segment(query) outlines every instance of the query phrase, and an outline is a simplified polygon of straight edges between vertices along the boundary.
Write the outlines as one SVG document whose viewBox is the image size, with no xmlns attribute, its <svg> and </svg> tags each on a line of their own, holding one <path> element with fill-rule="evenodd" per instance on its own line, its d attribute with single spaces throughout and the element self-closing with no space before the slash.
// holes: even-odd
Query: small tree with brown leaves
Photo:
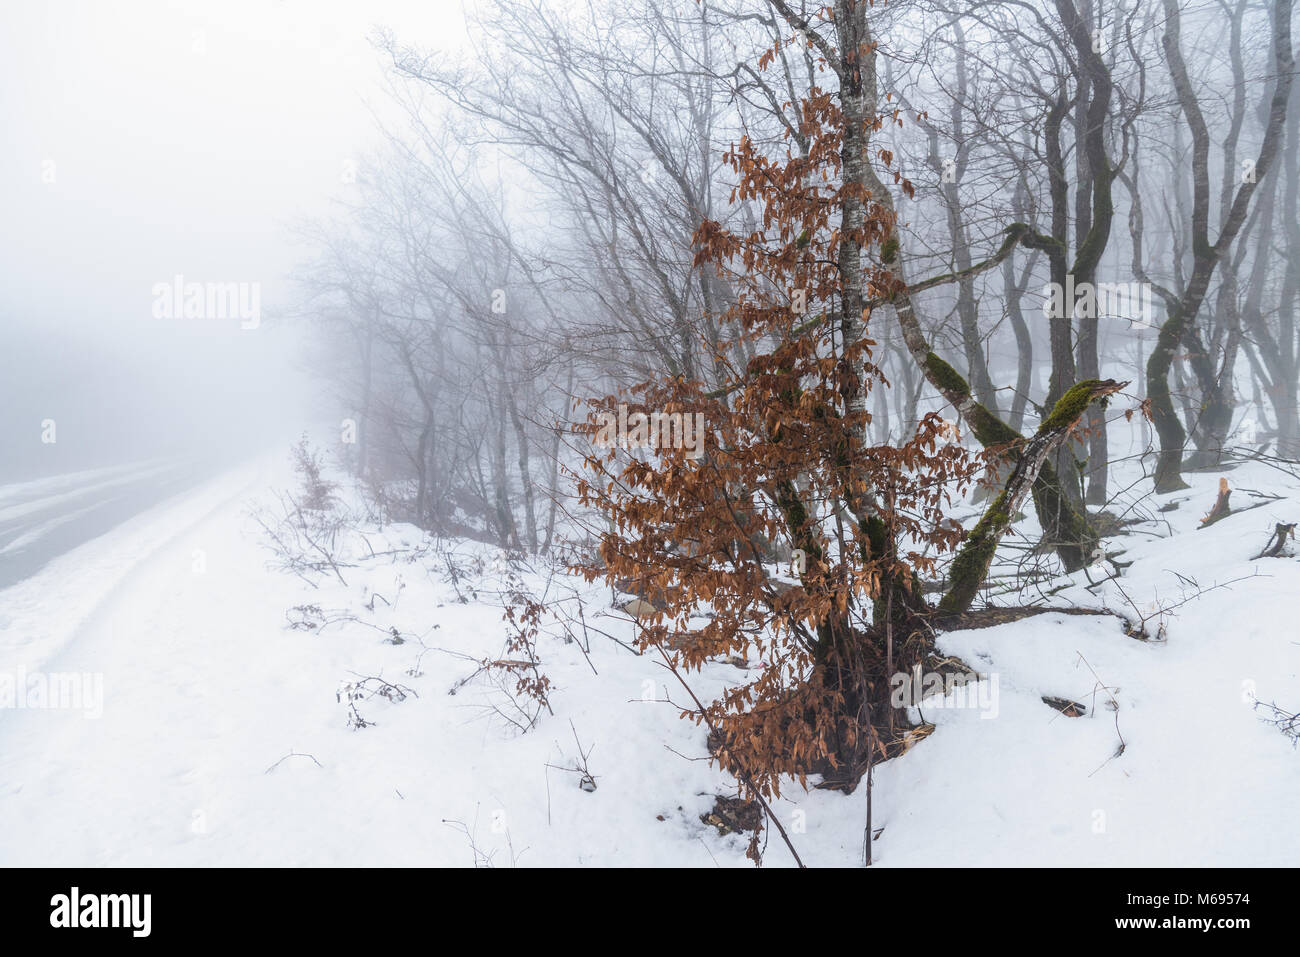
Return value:
<svg viewBox="0 0 1300 957">
<path fill-rule="evenodd" d="M 891 217 L 844 168 L 854 157 L 840 106 L 831 94 L 815 89 L 801 105 L 806 149 L 770 156 L 746 138 L 726 156 L 738 179 L 731 201 L 755 205 L 761 226 L 746 236 L 705 221 L 695 234 L 696 262 L 727 274 L 739 295 L 722 320 L 727 344 L 716 357 L 724 388 L 674 378 L 644 382 L 623 395 L 594 400 L 582 431 L 594 441 L 578 483 L 580 499 L 609 520 L 599 548 L 602 565 L 585 571 L 636 590 L 643 598 L 639 640 L 644 648 L 659 648 L 674 669 L 698 669 L 708 658 L 740 658 L 759 663 L 756 676 L 685 715 L 710 726 L 713 755 L 755 795 L 776 796 L 783 775 L 823 774 L 826 784 L 853 789 L 873 758 L 896 753 L 907 719 L 889 704 L 889 675 L 921 663 L 931 647 L 919 581 L 960 538 L 960 529 L 942 519 L 949 495 L 969 485 L 980 465 L 955 443 L 938 415 L 929 414 L 903 444 L 872 444 L 868 390 L 888 384 L 873 360 L 866 301 L 888 295 Z M 703 445 L 690 449 L 664 440 L 663 424 L 678 416 L 704 416 Z M 651 439 L 652 448 L 599 447 L 622 403 L 635 440 Z M 787 548 L 797 557 L 788 576 L 775 559 Z"/>
</svg>

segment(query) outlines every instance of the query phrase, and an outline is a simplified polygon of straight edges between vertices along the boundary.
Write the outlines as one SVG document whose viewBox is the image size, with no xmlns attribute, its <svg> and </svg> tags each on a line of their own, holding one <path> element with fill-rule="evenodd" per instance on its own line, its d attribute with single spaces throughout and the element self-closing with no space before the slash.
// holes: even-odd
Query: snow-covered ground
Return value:
<svg viewBox="0 0 1300 957">
<path fill-rule="evenodd" d="M 293 484 L 286 465 L 271 459 L 222 476 L 69 553 L 0 596 L 0 675 L 85 675 L 78 707 L 0 709 L 0 865 L 746 865 L 744 836 L 722 834 L 699 819 L 735 784 L 707 762 L 704 730 L 678 717 L 684 693 L 653 657 L 629 652 L 634 625 L 610 605 L 610 591 L 537 566 L 516 566 L 485 546 L 431 541 L 411 526 L 369 527 L 341 542 L 346 566 L 304 579 L 277 568 L 250 510 L 274 504 L 266 490 Z M 1250 705 L 1255 697 L 1300 711 L 1300 564 L 1293 558 L 1253 560 L 1276 522 L 1296 520 L 1300 480 L 1262 464 L 1226 472 L 1241 508 L 1254 488 L 1286 497 L 1198 530 L 1214 499 L 1219 473 L 1193 476 L 1193 489 L 1145 502 L 1151 520 L 1106 543 L 1126 566 L 1120 579 L 1090 591 L 1083 573 L 1051 600 L 1145 616 L 1153 642 L 1127 636 L 1118 618 L 1047 614 L 985 629 L 944 634 L 940 646 L 989 677 L 978 707 L 921 709 L 936 732 L 876 771 L 874 856 L 877 865 L 1276 865 L 1300 862 L 1300 753 Z M 586 606 L 587 641 L 567 642 L 546 623 L 536 649 L 554 689 L 535 729 L 519 733 L 507 679 L 478 671 L 478 661 L 501 658 L 507 634 L 501 608 L 517 589 Z M 774 806 L 806 864 L 860 864 L 866 797 L 792 787 Z M 691 681 L 702 698 L 743 678 L 737 666 L 717 663 Z M 1067 717 L 1041 701 L 1045 694 L 1086 704 L 1084 717 Z M 765 863 L 791 864 L 789 853 L 772 833 Z M 349 703 L 346 687 L 366 679 L 364 690 L 390 689 Z M 596 785 L 583 788 L 583 763 Z"/>
</svg>

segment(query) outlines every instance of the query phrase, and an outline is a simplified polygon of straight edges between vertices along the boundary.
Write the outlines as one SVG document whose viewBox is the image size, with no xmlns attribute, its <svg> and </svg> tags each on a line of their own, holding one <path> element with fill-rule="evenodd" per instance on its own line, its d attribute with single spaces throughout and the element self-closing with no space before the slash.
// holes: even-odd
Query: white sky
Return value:
<svg viewBox="0 0 1300 957">
<path fill-rule="evenodd" d="M 0 278 L 0 433 L 9 459 L 22 459 L 34 416 L 64 417 L 81 426 L 61 430 L 60 440 L 89 442 L 111 416 L 150 416 L 193 433 L 207 415 L 248 430 L 282 412 L 293 418 L 281 360 L 293 347 L 274 323 L 275 306 L 286 294 L 285 273 L 309 254 L 290 234 L 294 220 L 328 213 L 330 196 L 346 195 L 342 165 L 378 143 L 371 109 L 386 110 L 382 64 L 368 40 L 375 26 L 389 26 L 401 41 L 451 51 L 465 43 L 461 0 L 258 0 L 205 0 L 201 2 L 51 0 L 0 5 Z M 240 331 L 238 322 L 154 320 L 150 287 L 180 272 L 189 281 L 261 282 L 263 328 Z M 42 181 L 52 162 L 55 182 Z"/>
</svg>

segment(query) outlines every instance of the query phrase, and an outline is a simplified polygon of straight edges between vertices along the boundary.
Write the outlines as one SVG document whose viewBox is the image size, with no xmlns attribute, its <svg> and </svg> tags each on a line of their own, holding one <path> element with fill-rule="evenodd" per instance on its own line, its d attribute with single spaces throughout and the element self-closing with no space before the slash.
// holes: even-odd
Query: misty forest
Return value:
<svg viewBox="0 0 1300 957">
<path fill-rule="evenodd" d="M 100 27 L 123 44 L 60 85 L 51 79 L 98 32 L 74 4 L 9 36 L 8 74 L 46 92 L 4 94 L 8 225 L 0 320 L 0 864 L 561 866 L 1294 865 L 1300 770 L 1300 646 L 1293 624 L 1300 573 L 1300 113 L 1293 0 L 495 0 L 476 4 L 299 5 L 182 11 L 154 3 Z"/>
</svg>

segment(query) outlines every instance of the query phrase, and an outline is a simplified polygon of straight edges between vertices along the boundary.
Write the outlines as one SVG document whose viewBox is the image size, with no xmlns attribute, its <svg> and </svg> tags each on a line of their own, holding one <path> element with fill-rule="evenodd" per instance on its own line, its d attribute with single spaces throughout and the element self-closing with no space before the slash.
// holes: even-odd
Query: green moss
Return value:
<svg viewBox="0 0 1300 957">
<path fill-rule="evenodd" d="M 898 239 L 895 237 L 891 237 L 882 245 L 880 256 L 882 262 L 886 264 L 892 264 L 897 258 L 900 246 Z"/>
<path fill-rule="evenodd" d="M 967 421 L 974 435 L 985 448 L 1008 444 L 1024 437 L 1013 429 L 983 406 L 976 403 L 966 414 Z"/>
<path fill-rule="evenodd" d="M 949 364 L 933 352 L 928 352 L 926 358 L 926 370 L 937 386 L 945 392 L 955 392 L 965 395 L 970 395 L 970 388 L 966 380 Z"/>
<path fill-rule="evenodd" d="M 1022 438 L 1021 434 L 1009 426 L 979 403 L 972 403 L 964 414 L 967 422 L 978 441 L 986 447 L 1006 444 Z M 969 384 L 952 366 L 933 352 L 928 352 L 925 361 L 925 369 L 931 381 L 950 399 L 953 392 L 963 398 L 969 398 L 971 394 Z"/>
<path fill-rule="evenodd" d="M 1040 426 L 1040 431 L 1054 430 L 1068 427 L 1083 415 L 1094 396 L 1096 387 L 1100 385 L 1100 380 L 1088 379 L 1077 384 L 1068 390 L 1057 402 L 1047 417 Z"/>
<path fill-rule="evenodd" d="M 972 546 L 978 546 L 997 533 L 999 528 L 1003 528 L 1010 523 L 1007 507 L 1007 493 L 1005 489 L 988 507 L 968 537 L 966 546 L 961 549 L 963 554 Z"/>
<path fill-rule="evenodd" d="M 1033 487 L 1034 506 L 1048 539 L 1052 541 L 1068 572 L 1085 565 L 1097 539 L 1086 514 L 1074 509 L 1061 488 L 1060 479 L 1049 463 L 1045 463 Z M 1009 524 L 1004 491 L 985 513 L 957 555 L 950 570 L 950 589 L 938 607 L 942 614 L 956 614 L 968 608 L 986 577 L 1000 534 Z M 1023 436 L 981 405 L 973 402 L 965 404 L 964 415 L 974 435 L 987 448 L 1019 441 Z M 1100 380 L 1090 379 L 1076 385 L 1066 392 L 1043 421 L 1040 431 L 1069 426 L 1085 412 L 1095 393 Z M 934 353 L 928 352 L 925 361 L 925 369 L 930 380 L 949 396 L 954 393 L 963 398 L 970 398 L 968 383 L 954 368 Z"/>
<path fill-rule="evenodd" d="M 969 608 L 985 579 L 1001 536 L 1010 523 L 1008 511 L 1007 494 L 1004 490 L 986 510 L 953 561 L 949 573 L 950 588 L 939 604 L 939 612 L 944 615 L 960 614 Z"/>
<path fill-rule="evenodd" d="M 1075 508 L 1062 486 L 1060 477 L 1049 462 L 1045 461 L 1034 487 L 1034 505 L 1041 524 L 1048 538 L 1056 542 L 1056 550 L 1067 572 L 1075 572 L 1086 565 L 1099 538 L 1086 512 Z M 1089 379 L 1076 384 L 1061 397 L 1039 427 L 1039 432 L 1067 428 L 1082 416 L 1093 399 L 1099 380 Z M 1078 478 L 1082 485 L 1082 470 Z"/>
</svg>

